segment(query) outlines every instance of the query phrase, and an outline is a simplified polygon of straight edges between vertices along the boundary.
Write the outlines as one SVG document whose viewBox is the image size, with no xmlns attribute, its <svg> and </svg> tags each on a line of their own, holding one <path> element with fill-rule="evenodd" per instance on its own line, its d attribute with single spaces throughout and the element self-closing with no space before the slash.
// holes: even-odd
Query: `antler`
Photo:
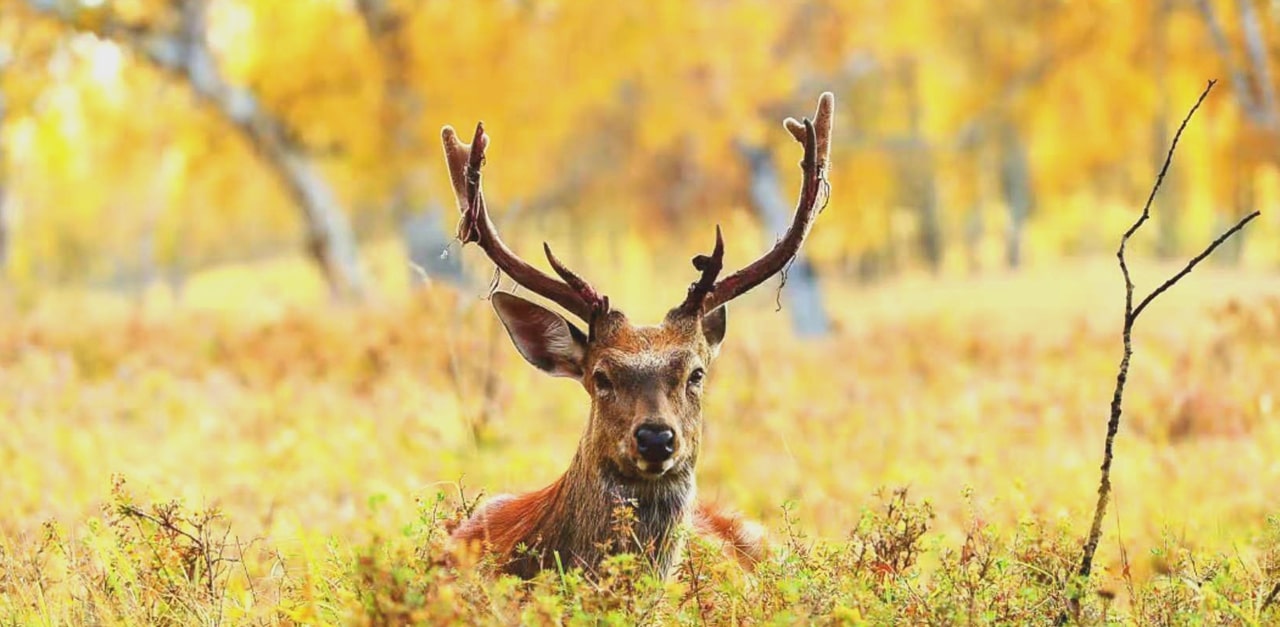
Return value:
<svg viewBox="0 0 1280 627">
<path fill-rule="evenodd" d="M 805 149 L 801 166 L 803 174 L 800 196 L 793 221 L 783 237 L 773 248 L 758 259 L 735 273 L 717 282 L 716 278 L 723 266 L 723 242 L 718 226 L 716 245 L 711 255 L 699 255 L 693 259 L 694 267 L 702 272 L 700 279 L 690 286 L 686 299 L 680 309 L 691 312 L 711 311 L 755 287 L 770 277 L 784 270 L 797 254 L 820 209 L 817 202 L 823 190 L 829 157 L 834 98 L 830 92 L 824 92 L 819 98 L 814 121 L 805 118 L 802 122 L 791 118 L 784 119 L 784 126 Z"/>
<path fill-rule="evenodd" d="M 442 130 L 442 142 L 461 217 L 457 235 L 463 245 L 473 242 L 477 243 L 497 266 L 521 286 L 553 301 L 589 324 L 598 316 L 610 311 L 608 298 L 599 294 L 584 280 L 561 263 L 552 253 L 549 245 L 544 242 L 544 252 L 553 269 L 564 281 L 558 281 L 522 260 L 503 243 L 488 215 L 480 184 L 481 172 L 489 139 L 481 122 L 477 125 L 472 144 L 462 143 L 452 127 L 446 125 Z"/>
</svg>

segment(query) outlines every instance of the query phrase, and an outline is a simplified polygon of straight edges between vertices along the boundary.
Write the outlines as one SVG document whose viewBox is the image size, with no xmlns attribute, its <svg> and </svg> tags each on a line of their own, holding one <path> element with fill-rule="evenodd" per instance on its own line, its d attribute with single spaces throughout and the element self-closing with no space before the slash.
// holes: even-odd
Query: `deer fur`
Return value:
<svg viewBox="0 0 1280 627">
<path fill-rule="evenodd" d="M 727 303 L 778 274 L 795 258 L 828 193 L 826 177 L 835 98 L 828 92 L 820 95 L 814 120 L 784 119 L 784 126 L 803 147 L 801 192 L 793 222 L 773 248 L 746 266 L 721 279 L 725 245 L 718 226 L 713 252 L 692 258 L 701 277 L 689 287 L 685 300 L 655 326 L 635 326 L 609 304 L 609 299 L 559 261 L 544 242 L 544 252 L 558 280 L 529 265 L 504 244 L 488 214 L 481 188 L 481 173 L 489 140 L 482 123 L 477 124 L 471 144 L 463 143 L 451 126 L 442 128 L 442 142 L 460 215 L 458 241 L 477 244 L 499 269 L 524 288 L 554 302 L 589 325 L 586 334 L 557 313 L 510 294 L 494 293 L 492 303 L 520 354 L 530 363 L 550 375 L 578 379 L 592 400 L 588 423 L 568 470 L 544 489 L 518 496 L 502 495 L 485 504 L 451 534 L 460 547 L 497 553 L 505 571 L 528 578 L 549 567 L 582 567 L 591 572 L 608 554 L 626 551 L 644 554 L 662 577 L 669 576 L 683 552 L 684 527 L 717 541 L 748 567 L 763 558 L 767 547 L 761 527 L 697 501 L 695 470 L 701 444 L 703 388 L 725 332 Z"/>
<path fill-rule="evenodd" d="M 621 313 L 613 310 L 595 323 L 591 339 L 555 313 L 506 293 L 495 293 L 493 302 L 518 349 L 532 364 L 553 375 L 577 378 L 592 399 L 588 425 L 569 468 L 559 479 L 543 489 L 517 496 L 501 495 L 486 502 L 452 534 L 457 542 L 501 555 L 505 572 L 527 578 L 556 565 L 593 569 L 605 555 L 627 550 L 645 555 L 661 576 L 670 575 L 683 550 L 682 526 L 719 543 L 747 566 L 764 557 L 764 534 L 759 526 L 705 504 L 697 504 L 695 472 L 702 437 L 702 381 L 690 384 L 690 373 L 710 368 L 724 335 L 726 311 L 722 308 L 704 317 L 674 311 L 658 326 L 632 326 Z M 656 470 L 635 455 L 633 433 L 640 424 L 655 422 L 669 425 L 675 430 L 675 456 Z M 630 508 L 631 523 L 619 525 L 618 507 Z"/>
</svg>

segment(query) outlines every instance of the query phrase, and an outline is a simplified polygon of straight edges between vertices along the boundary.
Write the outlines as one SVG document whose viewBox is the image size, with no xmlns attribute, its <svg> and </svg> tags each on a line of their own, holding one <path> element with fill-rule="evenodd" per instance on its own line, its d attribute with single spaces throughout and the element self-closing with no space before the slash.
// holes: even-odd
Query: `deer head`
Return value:
<svg viewBox="0 0 1280 627">
<path fill-rule="evenodd" d="M 656 494 L 669 484 L 682 501 L 693 498 L 693 470 L 698 457 L 702 420 L 701 403 L 706 379 L 726 332 L 726 303 L 782 271 L 794 259 L 818 212 L 828 158 L 833 106 L 831 93 L 820 96 L 814 121 L 787 119 L 783 126 L 803 145 L 802 186 L 797 210 L 788 231 L 774 247 L 752 263 L 722 279 L 724 242 L 718 226 L 713 250 L 692 260 L 699 275 L 680 302 L 656 326 L 635 325 L 587 282 L 560 262 L 545 243 L 544 252 L 557 280 L 520 259 L 504 244 L 487 212 L 479 177 L 489 139 L 482 123 L 477 126 L 471 144 L 463 143 L 450 126 L 442 130 L 444 149 L 461 215 L 458 236 L 463 244 L 476 242 L 499 268 L 522 287 L 561 306 L 583 323 L 582 327 L 547 308 L 506 292 L 493 293 L 491 302 L 520 354 L 531 364 L 549 375 L 577 379 L 591 398 L 590 418 L 573 465 L 565 477 L 565 492 L 574 494 L 577 484 L 601 485 L 581 479 L 587 473 L 600 479 L 608 490 L 623 485 L 630 494 Z M 563 536 L 566 532 L 549 523 L 541 533 Z M 590 544 L 562 539 L 561 545 L 573 548 Z"/>
</svg>

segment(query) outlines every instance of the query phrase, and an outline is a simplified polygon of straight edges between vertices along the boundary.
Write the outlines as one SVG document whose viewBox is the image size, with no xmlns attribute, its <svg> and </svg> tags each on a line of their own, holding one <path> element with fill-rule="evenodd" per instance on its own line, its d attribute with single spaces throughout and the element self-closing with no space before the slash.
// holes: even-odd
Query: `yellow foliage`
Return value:
<svg viewBox="0 0 1280 627">
<path fill-rule="evenodd" d="M 547 379 L 522 362 L 477 294 L 438 287 L 369 308 L 321 311 L 300 305 L 321 296 L 279 290 L 308 272 L 298 266 L 229 268 L 195 283 L 222 295 L 221 308 L 151 302 L 141 307 L 75 291 L 0 326 L 0 412 L 7 420 L 0 455 L 8 480 L 1 483 L 0 547 L 15 551 L 51 518 L 107 556 L 118 548 L 93 519 L 116 473 L 125 473 L 144 493 L 222 508 L 237 538 L 261 537 L 262 547 L 224 594 L 232 621 L 278 612 L 300 621 L 336 610 L 308 605 L 306 591 L 290 587 L 288 600 L 247 595 L 251 580 L 268 589 L 283 568 L 295 586 L 340 577 L 332 562 L 368 537 L 391 537 L 417 515 L 414 496 L 456 492 L 454 482 L 488 493 L 538 488 L 564 470 L 584 426 L 586 399 L 573 381 Z M 728 342 L 709 383 L 704 457 L 699 462 L 700 494 L 760 518 L 780 533 L 785 501 L 807 534 L 843 538 L 878 487 L 906 485 L 935 504 L 940 537 L 962 536 L 973 514 L 963 494 L 973 494 L 985 522 L 1010 529 L 1026 520 L 1081 521 L 1090 504 L 1118 347 L 1116 323 L 1120 294 L 1113 266 L 1101 262 L 1021 276 L 941 283 L 908 280 L 871 289 L 832 288 L 838 333 L 821 343 L 801 343 L 783 334 L 769 294 L 734 305 Z M 1161 544 L 1166 529 L 1202 549 L 1236 550 L 1259 530 L 1280 494 L 1280 467 L 1269 452 L 1280 446 L 1272 372 L 1280 365 L 1280 288 L 1274 279 L 1199 269 L 1140 325 L 1114 479 L 1124 544 L 1132 557 Z M 647 286 L 615 302 L 641 321 L 656 315 Z M 594 270 L 604 277 L 637 264 L 635 248 Z M 1102 554 L 1106 569 L 1120 568 L 1115 537 L 1109 529 Z M 1143 283 L 1170 270 L 1141 264 L 1135 269 Z M 74 605 L 25 611 L 57 617 Z"/>
<path fill-rule="evenodd" d="M 227 83 L 247 90 L 316 162 L 363 234 L 391 229 L 405 212 L 427 205 L 452 206 L 437 143 L 440 126 L 486 122 L 493 139 L 488 185 L 495 215 L 512 205 L 554 208 L 597 224 L 645 222 L 647 238 L 706 226 L 745 206 L 747 173 L 738 150 L 742 144 L 771 145 L 786 176 L 798 150 L 778 127 L 780 116 L 806 114 L 819 90 L 835 90 L 839 104 L 832 183 L 839 210 L 826 214 L 813 251 L 825 263 L 870 254 L 912 257 L 914 233 L 898 238 L 888 225 L 901 220 L 910 232 L 930 227 L 918 216 L 902 221 L 896 213 L 919 213 L 914 188 L 929 183 L 938 189 L 941 235 L 949 251 L 999 235 L 988 225 L 977 239 L 967 233 L 977 218 L 1005 207 L 1001 129 L 1010 128 L 1026 150 L 1040 238 L 1031 258 L 1045 260 L 1076 248 L 1066 243 L 1088 238 L 1089 203 L 1137 203 L 1177 118 L 1208 76 L 1224 77 L 1225 61 L 1205 53 L 1208 26 L 1191 4 L 1165 9 L 1157 0 L 1044 3 L 827 0 L 811 3 L 657 1 L 603 5 L 591 2 L 387 2 L 385 29 L 369 27 L 358 2 L 210 1 L 206 35 Z M 116 19 L 132 28 L 168 32 L 180 24 L 171 2 L 114 0 L 83 9 L 64 25 L 13 0 L 4 0 L 0 44 L 6 105 L 0 129 L 6 197 L 15 231 L 7 276 L 21 284 L 84 277 L 100 280 L 151 263 L 190 267 L 301 242 L 299 213 L 270 166 L 226 115 L 191 93 L 180 74 L 157 71 L 134 46 L 81 33 Z M 1274 135 L 1258 134 L 1229 89 L 1215 93 L 1186 139 L 1175 229 L 1190 233 L 1209 216 L 1241 212 L 1261 174 L 1274 168 Z M 1236 20 L 1222 18 L 1231 46 L 1243 46 Z M 1224 18 L 1233 8 L 1213 2 Z"/>
</svg>

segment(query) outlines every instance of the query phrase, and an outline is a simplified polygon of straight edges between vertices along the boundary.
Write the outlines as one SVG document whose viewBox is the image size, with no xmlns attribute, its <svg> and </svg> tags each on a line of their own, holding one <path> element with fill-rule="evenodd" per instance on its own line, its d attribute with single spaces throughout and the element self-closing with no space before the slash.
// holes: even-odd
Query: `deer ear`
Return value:
<svg viewBox="0 0 1280 627">
<path fill-rule="evenodd" d="M 532 365 L 554 376 L 582 378 L 587 339 L 581 331 L 558 314 L 526 300 L 504 292 L 497 292 L 492 295 L 491 300 L 498 315 L 519 352 Z"/>
<path fill-rule="evenodd" d="M 727 305 L 722 305 L 711 312 L 704 315 L 701 320 L 702 330 L 703 334 L 711 349 L 713 358 L 718 355 L 719 347 L 724 338 L 726 331 Z"/>
</svg>

